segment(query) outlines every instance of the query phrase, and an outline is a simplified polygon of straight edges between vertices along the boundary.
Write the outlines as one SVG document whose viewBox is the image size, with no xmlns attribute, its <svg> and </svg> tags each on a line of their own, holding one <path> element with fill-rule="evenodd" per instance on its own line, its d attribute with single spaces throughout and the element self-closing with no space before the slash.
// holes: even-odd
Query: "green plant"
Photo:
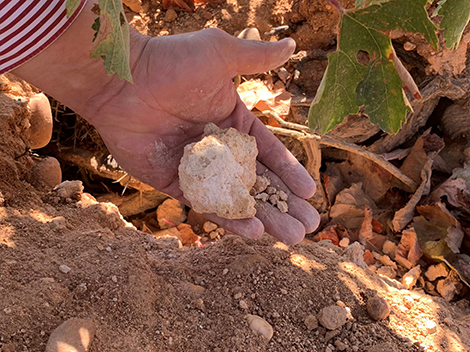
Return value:
<svg viewBox="0 0 470 352">
<path fill-rule="evenodd" d="M 93 9 L 98 16 L 92 27 L 96 32 L 93 40 L 91 56 L 93 58 L 102 57 L 106 70 L 109 75 L 116 73 L 120 79 L 124 79 L 132 83 L 132 77 L 129 62 L 130 58 L 129 37 L 129 30 L 121 0 L 99 0 Z M 66 5 L 67 15 L 70 16 L 77 9 L 80 4 L 80 0 L 67 0 Z"/>
<path fill-rule="evenodd" d="M 407 112 L 411 110 L 401 86 L 405 85 L 419 99 L 419 92 L 410 76 L 403 68 L 394 51 L 391 40 L 387 32 L 396 29 L 423 34 L 427 41 L 436 49 L 438 48 L 437 28 L 429 18 L 425 7 L 429 0 L 357 0 L 354 8 L 350 10 L 344 9 L 337 0 L 329 0 L 339 11 L 341 17 L 337 51 L 328 56 L 328 66 L 309 112 L 309 128 L 322 134 L 331 130 L 349 114 L 356 114 L 361 110 L 370 117 L 371 122 L 378 124 L 386 132 L 396 133 L 405 121 Z M 448 48 L 456 48 L 470 17 L 470 0 L 440 0 L 434 14 L 443 16 L 440 26 L 445 32 L 444 37 Z M 365 53 L 366 61 L 357 59 L 359 53 Z"/>
</svg>

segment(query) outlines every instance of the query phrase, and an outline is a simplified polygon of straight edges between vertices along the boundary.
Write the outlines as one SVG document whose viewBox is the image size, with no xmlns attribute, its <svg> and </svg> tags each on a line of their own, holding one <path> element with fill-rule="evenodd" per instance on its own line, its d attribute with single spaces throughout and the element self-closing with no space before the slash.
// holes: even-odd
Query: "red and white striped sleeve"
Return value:
<svg viewBox="0 0 470 352">
<path fill-rule="evenodd" d="M 66 0 L 0 0 L 0 74 L 8 72 L 29 60 L 46 48 L 58 38 L 71 24 L 79 14 L 87 0 L 82 0 L 77 10 L 69 17 L 66 16 L 66 11 L 65 6 Z"/>
</svg>

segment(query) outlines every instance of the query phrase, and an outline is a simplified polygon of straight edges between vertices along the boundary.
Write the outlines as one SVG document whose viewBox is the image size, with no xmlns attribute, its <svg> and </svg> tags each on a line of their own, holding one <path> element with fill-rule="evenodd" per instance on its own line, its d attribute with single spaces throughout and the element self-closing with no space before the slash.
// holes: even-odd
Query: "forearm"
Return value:
<svg viewBox="0 0 470 352">
<path fill-rule="evenodd" d="M 110 76 L 106 73 L 103 62 L 100 58 L 90 58 L 91 47 L 94 34 L 94 30 L 91 27 L 97 16 L 91 10 L 94 4 L 88 1 L 81 13 L 70 27 L 53 43 L 46 49 L 29 61 L 15 69 L 13 73 L 36 86 L 62 103 L 68 106 L 89 120 L 93 119 L 93 115 L 101 105 L 106 103 L 107 98 L 118 93 L 127 82 L 118 79 L 116 75 Z M 132 31 L 131 36 L 131 67 L 149 38 Z"/>
</svg>

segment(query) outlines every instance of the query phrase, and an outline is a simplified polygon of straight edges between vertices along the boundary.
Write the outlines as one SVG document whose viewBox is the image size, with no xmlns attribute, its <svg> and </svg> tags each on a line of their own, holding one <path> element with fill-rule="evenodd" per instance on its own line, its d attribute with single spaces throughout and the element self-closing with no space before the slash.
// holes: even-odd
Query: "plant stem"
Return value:
<svg viewBox="0 0 470 352">
<path fill-rule="evenodd" d="M 331 4 L 337 8 L 341 15 L 345 10 L 345 9 L 342 5 L 338 0 L 328 0 Z"/>
<path fill-rule="evenodd" d="M 347 141 L 337 137 L 316 135 L 306 131 L 296 131 L 288 129 L 269 126 L 266 127 L 274 133 L 286 136 L 297 138 L 301 140 L 306 138 L 316 140 L 320 142 L 320 144 L 354 153 L 370 160 L 374 162 L 381 167 L 386 170 L 391 174 L 410 188 L 414 193 L 418 187 L 417 183 L 404 174 L 403 172 L 381 157 L 365 149 Z"/>
</svg>

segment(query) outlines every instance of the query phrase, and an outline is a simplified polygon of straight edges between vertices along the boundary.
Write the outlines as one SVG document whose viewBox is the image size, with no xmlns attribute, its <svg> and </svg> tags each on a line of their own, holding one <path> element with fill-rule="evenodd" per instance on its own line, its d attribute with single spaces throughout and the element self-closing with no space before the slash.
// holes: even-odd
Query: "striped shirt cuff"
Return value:
<svg viewBox="0 0 470 352">
<path fill-rule="evenodd" d="M 86 0 L 82 0 L 77 10 L 68 18 L 66 14 L 65 4 L 67 0 L 0 0 L 0 75 L 10 71 L 31 59 L 49 46 L 71 25 L 86 4 Z"/>
</svg>

